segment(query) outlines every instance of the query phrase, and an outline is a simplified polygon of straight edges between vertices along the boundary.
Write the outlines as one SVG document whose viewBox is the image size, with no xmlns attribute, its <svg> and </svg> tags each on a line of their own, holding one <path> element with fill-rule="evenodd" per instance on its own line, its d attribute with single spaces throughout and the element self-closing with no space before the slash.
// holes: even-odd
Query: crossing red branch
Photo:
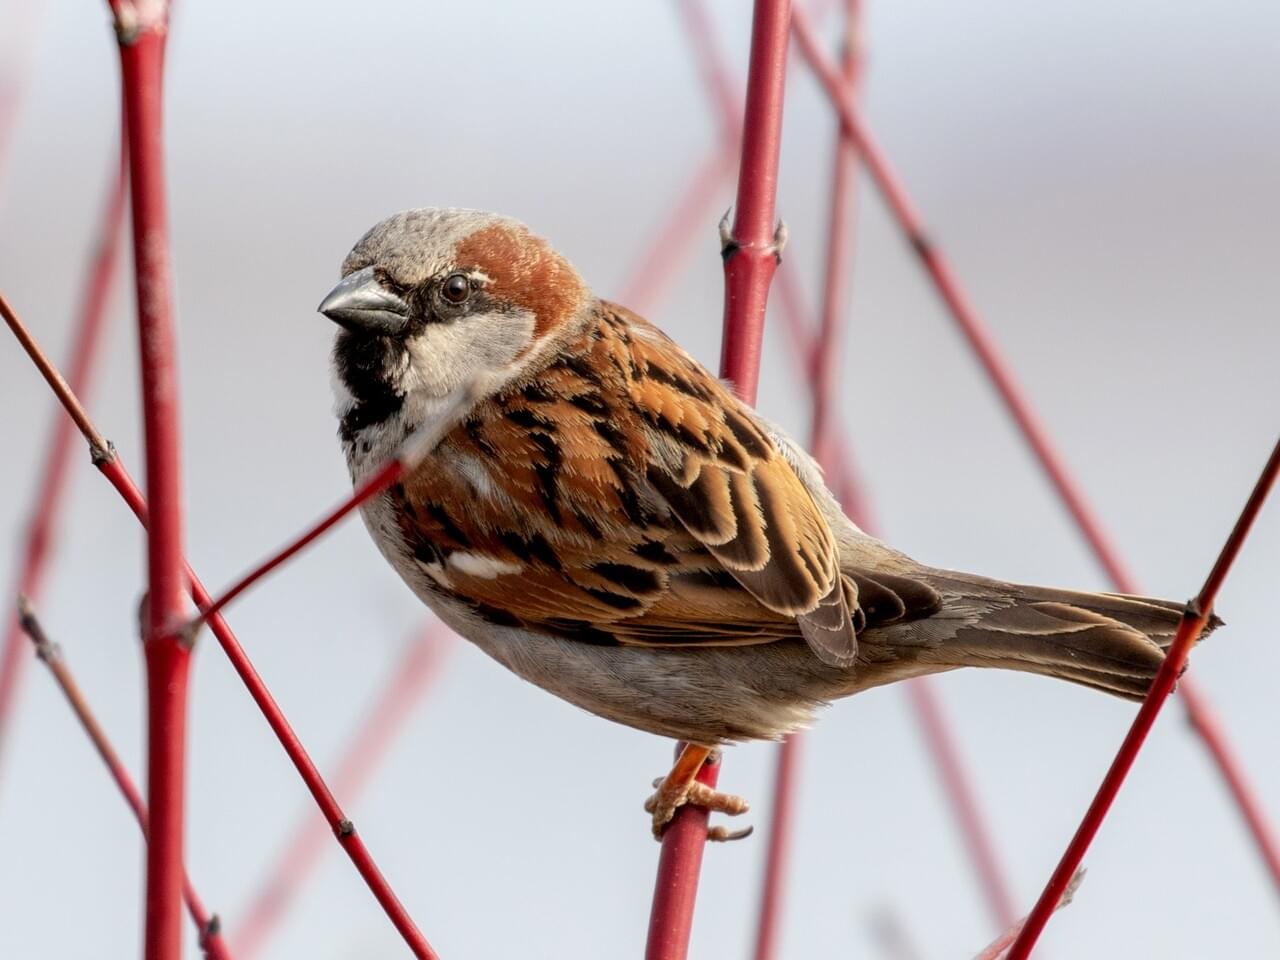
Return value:
<svg viewBox="0 0 1280 960">
<path fill-rule="evenodd" d="M 74 390 L 82 396 L 88 392 L 99 355 L 102 336 L 121 257 L 126 185 L 127 159 L 122 142 L 119 160 L 114 163 L 107 196 L 96 232 L 96 243 L 72 334 L 68 379 Z M 75 425 L 55 409 L 44 460 L 37 481 L 14 593 L 36 600 L 42 592 L 62 510 L 76 436 Z M 16 613 L 9 616 L 0 652 L 0 760 L 8 733 L 25 662 L 20 624 Z"/>
<path fill-rule="evenodd" d="M 722 249 L 725 277 L 725 310 L 720 375 L 730 380 L 746 403 L 755 402 L 764 318 L 769 288 L 780 253 L 775 207 L 791 5 L 789 0 L 755 0 L 738 187 L 732 228 L 722 223 Z M 664 835 L 651 913 L 646 960 L 681 960 L 686 957 L 701 859 L 706 840 L 707 818 L 706 811 L 687 806 L 680 810 Z M 698 777 L 713 787 L 718 774 L 719 764 L 705 764 Z"/>
<path fill-rule="evenodd" d="M 330 790 L 222 615 L 208 617 L 208 626 L 267 721 L 353 864 L 415 956 L 421 958 L 437 957 L 406 911 Z M 80 402 L 4 297 L 0 294 L 0 314 L 87 441 L 99 472 L 109 481 L 145 527 L 148 522 L 148 504 L 108 441 L 100 434 Z M 188 564 L 183 567 L 191 596 L 198 607 L 208 607 L 213 600 Z"/>
<path fill-rule="evenodd" d="M 1184 667 L 1191 648 L 1210 618 L 1215 599 L 1280 471 L 1280 445 L 1278 441 L 1237 521 L 1197 596 L 1188 603 L 1175 637 L 1139 711 L 1081 824 L 1008 954 L 1008 960 L 1026 960 L 1106 816 L 1151 728 Z"/>
<path fill-rule="evenodd" d="M 1125 593 L 1142 593 L 1084 496 L 989 331 L 966 296 L 947 260 L 927 236 L 922 219 L 882 150 L 868 132 L 856 103 L 842 91 L 838 72 L 822 50 L 810 22 L 799 9 L 792 20 L 799 47 L 837 111 L 846 134 L 859 144 L 867 168 L 951 315 L 977 357 L 1023 437 L 1116 590 Z M 1214 761 L 1250 831 L 1259 854 L 1280 892 L 1280 842 L 1263 816 L 1258 801 L 1205 698 L 1189 677 L 1182 685 L 1183 701 L 1193 725 Z"/>
<path fill-rule="evenodd" d="M 64 658 L 60 647 L 49 639 L 25 596 L 19 595 L 16 611 L 20 629 L 25 632 L 34 645 L 36 655 L 47 667 L 135 817 L 145 841 L 149 830 L 147 811 L 141 794 L 89 705 Z M 218 918 L 206 909 L 189 878 L 184 874 L 182 888 L 183 899 L 198 933 L 203 955 L 211 960 L 229 960 L 230 954 L 222 937 Z"/>
<path fill-rule="evenodd" d="M 440 622 L 432 620 L 417 636 L 392 671 L 389 684 L 374 697 L 372 710 L 353 736 L 333 778 L 334 790 L 353 800 L 369 780 L 412 707 L 419 702 L 439 671 L 444 657 L 452 649 L 454 637 Z M 244 960 L 258 955 L 289 907 L 303 881 L 320 856 L 326 838 L 323 826 L 308 809 L 247 910 L 234 939 L 237 956 Z"/>
</svg>

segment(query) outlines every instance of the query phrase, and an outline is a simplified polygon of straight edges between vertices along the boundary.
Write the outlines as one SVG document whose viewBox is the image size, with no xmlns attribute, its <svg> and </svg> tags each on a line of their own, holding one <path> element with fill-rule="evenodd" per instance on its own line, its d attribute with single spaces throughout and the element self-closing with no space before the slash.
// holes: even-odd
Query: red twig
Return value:
<svg viewBox="0 0 1280 960">
<path fill-rule="evenodd" d="M 718 146 L 697 169 L 653 240 L 646 248 L 646 253 L 623 286 L 619 302 L 643 315 L 658 301 L 673 278 L 677 266 L 686 261 L 690 242 L 705 221 L 706 213 L 719 185 L 733 170 L 737 162 L 736 138 L 734 142 Z"/>
<path fill-rule="evenodd" d="M 860 145 L 868 169 L 956 323 L 970 345 L 1058 495 L 1117 591 L 1140 594 L 1140 588 L 1087 502 L 990 333 L 964 293 L 947 261 L 928 238 L 921 218 L 877 143 L 869 135 L 856 104 L 843 94 L 835 68 L 821 50 L 813 30 L 802 11 L 797 11 L 792 23 L 800 48 L 837 110 L 846 133 Z M 1262 815 L 1261 808 L 1203 695 L 1189 678 L 1183 684 L 1184 703 L 1194 727 L 1215 762 L 1242 815 L 1276 887 L 1280 890 L 1280 844 Z"/>
<path fill-rule="evenodd" d="M 980 807 L 976 794 L 962 763 L 958 746 L 943 716 L 935 686 L 926 678 L 917 678 L 906 683 L 908 696 L 964 841 L 997 929 L 1011 924 L 1015 915 L 1014 903 L 996 853 L 996 846 Z"/>
<path fill-rule="evenodd" d="M 764 317 L 770 283 L 777 264 L 779 250 L 776 237 L 775 204 L 791 3 L 787 0 L 755 0 L 737 201 L 732 229 L 722 223 L 722 251 L 725 273 L 725 307 L 721 375 L 733 381 L 740 396 L 751 404 L 755 400 Z M 679 811 L 664 835 L 651 913 L 646 960 L 679 960 L 687 955 L 700 864 L 706 837 L 707 812 L 687 806 Z M 705 764 L 698 777 L 713 787 L 718 776 L 718 764 Z"/>
<path fill-rule="evenodd" d="M 26 597 L 20 594 L 16 609 L 20 629 L 25 632 L 33 643 L 37 657 L 46 665 L 134 815 L 145 841 L 149 830 L 147 811 L 141 794 L 90 707 L 65 661 L 60 648 L 49 639 L 32 610 Z M 231 956 L 222 937 L 218 918 L 206 909 L 189 879 L 184 872 L 182 894 L 191 918 L 197 929 L 204 955 L 213 960 L 226 960 Z"/>
<path fill-rule="evenodd" d="M 814 355 L 815 374 L 812 379 L 812 415 L 810 450 L 826 471 L 831 472 L 830 411 L 833 404 L 832 377 L 839 354 L 841 319 L 844 314 L 847 269 L 851 244 L 849 186 L 855 175 L 856 149 L 837 127 L 833 154 L 823 302 Z M 777 955 L 787 868 L 790 855 L 803 735 L 794 733 L 778 746 L 766 855 L 754 952 L 754 960 L 770 960 Z M 841 60 L 843 80 L 856 97 L 861 69 L 859 30 L 860 0 L 846 0 Z"/>
<path fill-rule="evenodd" d="M 248 572 L 214 600 L 210 599 L 202 607 L 199 615 L 187 629 L 192 629 L 216 616 L 231 602 L 252 586 L 296 555 L 364 503 L 379 495 L 402 477 L 405 471 L 405 461 L 397 457 L 389 460 L 354 490 L 352 494 L 300 535 Z"/>
<path fill-rule="evenodd" d="M 906 681 L 908 697 L 941 781 L 945 795 L 976 871 L 989 909 L 998 926 L 1009 926 L 1014 915 L 1012 901 L 996 852 L 996 846 L 963 763 L 957 743 L 941 714 L 941 708 L 932 681 L 924 677 Z M 827 470 L 832 488 L 849 517 L 867 532 L 876 535 L 878 527 L 851 462 L 848 447 L 842 436 L 836 433 L 834 415 L 830 424 L 834 434 L 828 451 L 832 461 Z M 812 359 L 818 353 L 819 342 L 804 319 L 805 309 L 790 273 L 784 271 L 779 274 L 780 292 L 794 354 L 805 374 L 812 373 Z"/>
<path fill-rule="evenodd" d="M 277 737 L 356 869 L 416 957 L 435 959 L 436 955 L 410 918 L 330 790 L 222 615 L 208 617 L 209 627 Z M 110 444 L 102 437 L 73 392 L 5 299 L 0 295 L 0 314 L 88 442 L 95 465 L 145 526 L 148 522 L 147 503 Z M 183 567 L 193 601 L 202 608 L 211 605 L 212 599 L 188 564 Z"/>
<path fill-rule="evenodd" d="M 1081 824 L 1009 952 L 1009 960 L 1024 960 L 1029 954 L 1107 814 L 1149 732 L 1184 666 L 1191 647 L 1208 622 L 1216 596 L 1239 552 L 1280 470 L 1280 445 L 1278 441 L 1237 521 L 1197 596 L 1188 604 L 1174 639 L 1139 711 Z"/>
<path fill-rule="evenodd" d="M 722 229 L 725 287 L 724 326 L 721 357 L 721 375 L 733 382 L 741 398 L 753 404 L 756 396 L 764 318 L 770 284 L 786 238 L 774 216 L 791 5 L 790 0 L 757 0 L 755 6 L 743 125 L 742 155 L 732 229 Z"/>
<path fill-rule="evenodd" d="M 179 422 L 166 197 L 163 126 L 163 68 L 168 10 L 164 0 L 142 4 L 113 4 L 121 61 L 125 124 L 129 160 L 148 498 L 153 505 L 147 540 L 149 586 L 145 617 L 145 651 L 148 698 L 148 833 L 144 953 L 149 960 L 177 960 L 181 954 L 180 916 L 183 873 L 186 696 L 191 647 L 179 633 L 184 613 Z"/>
<path fill-rule="evenodd" d="M 973 960 L 1007 960 L 1009 955 L 1007 951 L 1024 928 L 1029 918 L 1025 917 L 1010 926 L 976 956 Z M 1081 868 L 1075 872 L 1053 908 L 1053 912 L 1059 910 L 1071 903 L 1085 875 L 1085 870 Z"/>
<path fill-rule="evenodd" d="M 423 629 L 394 668 L 387 686 L 373 699 L 373 708 L 354 736 L 333 777 L 334 790 L 351 799 L 355 798 L 368 781 L 413 706 L 418 702 L 439 671 L 442 659 L 452 646 L 453 635 L 434 619 Z M 245 960 L 260 953 L 263 945 L 277 925 L 322 851 L 326 837 L 323 825 L 308 809 L 248 908 L 234 938 L 237 955 Z"/>
<path fill-rule="evenodd" d="M 106 201 L 96 233 L 96 244 L 78 311 L 78 321 L 72 334 L 69 381 L 76 393 L 85 394 L 90 386 L 120 261 L 123 218 L 126 193 L 126 157 L 123 146 L 113 172 Z M 65 491 L 76 433 L 73 423 L 55 409 L 44 460 L 35 491 L 15 593 L 37 600 L 42 591 Z M 11 615 L 7 624 L 0 656 L 0 756 L 4 746 L 23 667 L 28 658 L 22 655 L 22 633 L 16 613 Z"/>
</svg>

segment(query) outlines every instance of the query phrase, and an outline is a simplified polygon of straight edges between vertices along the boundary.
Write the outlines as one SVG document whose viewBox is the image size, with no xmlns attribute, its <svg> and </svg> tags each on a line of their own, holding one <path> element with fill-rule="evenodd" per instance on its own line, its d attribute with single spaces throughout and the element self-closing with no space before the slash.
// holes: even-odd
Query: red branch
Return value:
<svg viewBox="0 0 1280 960">
<path fill-rule="evenodd" d="M 208 619 L 209 627 L 283 747 L 358 872 L 416 957 L 437 957 L 392 890 L 282 712 L 223 617 L 216 614 Z M 95 465 L 145 526 L 148 522 L 147 503 L 110 444 L 104 439 L 62 377 L 5 299 L 0 295 L 0 314 L 88 442 Z M 210 606 L 213 600 L 188 564 L 183 567 L 193 601 L 200 607 Z"/>
<path fill-rule="evenodd" d="M 26 633 L 34 644 L 36 655 L 46 665 L 134 815 L 146 841 L 149 828 L 147 812 L 141 794 L 90 707 L 57 645 L 50 641 L 31 609 L 27 598 L 20 594 L 16 609 L 20 629 Z M 200 945 L 205 956 L 214 960 L 229 960 L 230 954 L 222 937 L 218 918 L 207 910 L 184 871 L 182 894 L 192 920 L 198 931 Z"/>
<path fill-rule="evenodd" d="M 792 24 L 802 53 L 836 108 L 846 134 L 859 144 L 869 172 L 956 323 L 963 333 L 1038 462 L 1117 591 L 1142 593 L 1087 501 L 991 335 L 966 296 L 948 262 L 929 239 L 920 216 L 878 144 L 871 138 L 856 103 L 844 94 L 837 70 L 821 49 L 813 29 L 801 10 L 796 11 Z M 1262 815 L 1261 808 L 1204 697 L 1189 677 L 1182 685 L 1184 702 L 1193 726 L 1212 757 L 1252 835 L 1256 847 L 1275 884 L 1280 890 L 1280 844 Z"/>
<path fill-rule="evenodd" d="M 1026 916 L 1012 925 L 974 957 L 974 960 L 1007 960 L 1009 949 L 1026 925 L 1028 918 Z M 1085 875 L 1085 870 L 1081 868 L 1075 872 L 1053 908 L 1055 912 L 1071 903 Z"/>
<path fill-rule="evenodd" d="M 130 177 L 148 499 L 153 505 L 147 536 L 148 580 L 144 638 L 148 697 L 148 805 L 149 811 L 144 954 L 150 960 L 178 960 L 181 954 L 181 900 L 183 879 L 186 695 L 191 648 L 179 633 L 185 610 L 182 550 L 182 520 L 178 401 L 164 161 L 162 87 L 167 3 L 149 3 L 143 21 L 136 6 L 116 6 Z"/>
<path fill-rule="evenodd" d="M 725 275 L 725 307 L 721 375 L 733 382 L 740 396 L 749 404 L 755 401 L 764 318 L 770 283 L 778 261 L 776 238 L 775 202 L 791 5 L 789 0 L 755 0 L 737 198 L 732 230 L 722 223 L 722 251 Z M 679 960 L 686 958 L 701 859 L 706 839 L 707 812 L 688 805 L 680 810 L 664 835 L 651 913 L 646 960 Z M 698 778 L 714 787 L 719 763 L 704 765 Z"/>
<path fill-rule="evenodd" d="M 1081 824 L 1008 955 L 1009 960 L 1024 960 L 1029 954 L 1101 825 L 1160 711 L 1183 669 L 1191 648 L 1209 620 L 1216 597 L 1280 471 L 1280 445 L 1278 441 L 1237 521 L 1197 596 L 1188 604 L 1174 639 L 1139 711 Z"/>
<path fill-rule="evenodd" d="M 96 248 L 91 261 L 72 337 L 68 380 L 78 395 L 87 393 L 92 380 L 113 289 L 119 269 L 126 188 L 126 156 L 122 147 L 119 160 L 115 162 L 107 198 L 96 233 Z M 70 455 L 75 446 L 76 431 L 73 423 L 55 409 L 44 460 L 35 491 L 35 501 L 31 509 L 15 593 L 37 600 L 42 592 L 69 473 Z M 28 658 L 22 655 L 22 633 L 17 615 L 13 613 L 7 623 L 0 658 L 0 753 L 4 745 L 23 667 Z"/>
<path fill-rule="evenodd" d="M 851 242 L 849 186 L 855 175 L 856 149 L 837 127 L 832 165 L 823 301 L 814 357 L 810 450 L 827 473 L 832 474 L 831 439 L 832 375 L 836 367 L 847 286 L 844 280 L 848 267 Z M 778 746 L 766 857 L 756 931 L 754 960 L 770 960 L 777 955 L 787 868 L 789 861 L 803 737 L 797 732 Z M 860 0 L 846 0 L 841 62 L 843 80 L 853 95 L 857 95 L 861 70 L 860 29 Z"/>
<path fill-rule="evenodd" d="M 410 711 L 438 673 L 443 657 L 452 648 L 453 634 L 433 619 L 411 644 L 400 662 L 393 668 L 389 683 L 373 700 L 373 708 L 354 736 L 333 777 L 334 789 L 350 799 L 356 797 L 366 783 Z M 245 960 L 260 953 L 263 945 L 287 910 L 303 880 L 313 867 L 321 852 L 326 838 L 322 823 L 308 809 L 248 909 L 234 938 L 237 956 Z"/>
</svg>

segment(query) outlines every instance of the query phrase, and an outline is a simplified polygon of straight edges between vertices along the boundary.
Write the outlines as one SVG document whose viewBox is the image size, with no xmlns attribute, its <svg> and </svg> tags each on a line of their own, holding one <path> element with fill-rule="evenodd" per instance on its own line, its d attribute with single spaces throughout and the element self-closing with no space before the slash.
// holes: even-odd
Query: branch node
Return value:
<svg viewBox="0 0 1280 960">
<path fill-rule="evenodd" d="M 143 34 L 154 31 L 161 31 L 166 27 L 168 0 L 123 0 L 112 5 L 114 13 L 113 26 L 118 42 L 121 46 L 129 46 L 137 42 Z"/>
<path fill-rule="evenodd" d="M 732 235 L 731 220 L 732 207 L 725 212 L 718 225 L 718 234 L 720 239 L 722 260 L 727 261 L 740 249 L 740 245 Z"/>
<path fill-rule="evenodd" d="M 206 944 L 211 939 L 221 934 L 222 922 L 220 917 L 217 913 L 213 913 L 201 932 L 201 942 L 202 946 Z"/>
<path fill-rule="evenodd" d="M 933 255 L 934 249 L 934 244 L 928 235 L 922 230 L 917 229 L 909 232 L 907 239 L 913 249 L 921 259 L 927 260 Z"/>
<path fill-rule="evenodd" d="M 782 253 L 789 239 L 789 231 L 785 221 L 780 219 L 777 224 L 774 234 L 772 251 L 776 261 L 779 265 L 782 261 Z"/>
<path fill-rule="evenodd" d="M 37 657 L 44 662 L 50 664 L 60 659 L 60 648 L 48 638 L 36 616 L 27 597 L 23 594 L 19 594 L 16 603 L 20 626 L 32 641 Z"/>
<path fill-rule="evenodd" d="M 354 834 L 355 830 L 353 822 L 347 818 L 342 818 L 334 827 L 335 835 L 339 838 L 343 838 L 348 837 Z"/>
<path fill-rule="evenodd" d="M 95 440 L 91 440 L 89 445 L 91 462 L 96 469 L 116 461 L 117 452 L 113 443 L 107 440 L 100 444 Z"/>
</svg>

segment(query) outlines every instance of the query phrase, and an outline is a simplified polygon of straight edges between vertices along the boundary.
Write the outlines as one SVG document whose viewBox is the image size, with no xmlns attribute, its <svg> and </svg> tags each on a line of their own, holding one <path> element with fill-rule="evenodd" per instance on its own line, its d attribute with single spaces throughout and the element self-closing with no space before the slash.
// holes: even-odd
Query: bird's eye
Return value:
<svg viewBox="0 0 1280 960">
<path fill-rule="evenodd" d="M 471 284 L 469 278 L 465 275 L 458 272 L 447 277 L 441 285 L 441 296 L 451 304 L 461 304 L 467 300 L 471 292 Z"/>
</svg>

